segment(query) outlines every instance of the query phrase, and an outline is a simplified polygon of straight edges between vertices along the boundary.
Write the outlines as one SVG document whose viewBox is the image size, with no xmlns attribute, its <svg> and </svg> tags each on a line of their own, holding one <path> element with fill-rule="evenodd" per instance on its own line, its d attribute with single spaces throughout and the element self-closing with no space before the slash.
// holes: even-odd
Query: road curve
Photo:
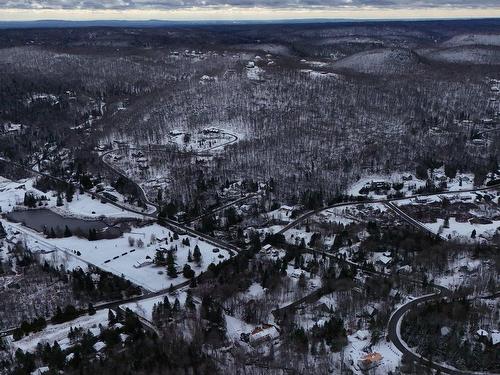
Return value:
<svg viewBox="0 0 500 375">
<path fill-rule="evenodd" d="M 488 374 L 493 375 L 493 373 L 483 372 L 477 372 L 457 369 L 446 365 L 437 363 L 423 357 L 411 350 L 401 336 L 401 326 L 405 316 L 408 312 L 422 304 L 434 301 L 438 302 L 449 294 L 446 288 L 436 286 L 437 291 L 434 293 L 425 295 L 418 297 L 407 303 L 402 305 L 392 313 L 388 323 L 388 336 L 390 340 L 396 347 L 399 351 L 415 362 L 422 364 L 431 369 L 438 370 L 442 373 L 453 375 L 483 375 Z"/>
<path fill-rule="evenodd" d="M 440 195 L 444 195 L 464 193 L 480 191 L 484 191 L 493 189 L 500 188 L 500 183 L 494 185 L 477 188 L 461 190 L 445 191 L 437 193 L 428 193 L 416 194 L 409 196 L 401 198 L 396 198 L 382 199 L 372 200 L 368 199 L 360 201 L 350 201 L 337 203 L 327 206 L 323 207 L 313 210 L 307 212 L 295 220 L 289 223 L 279 231 L 278 230 L 277 234 L 282 234 L 309 218 L 325 210 L 333 208 L 349 206 L 353 205 L 362 204 L 381 203 L 386 204 L 403 200 Z M 424 229 L 428 230 L 427 228 Z"/>
</svg>

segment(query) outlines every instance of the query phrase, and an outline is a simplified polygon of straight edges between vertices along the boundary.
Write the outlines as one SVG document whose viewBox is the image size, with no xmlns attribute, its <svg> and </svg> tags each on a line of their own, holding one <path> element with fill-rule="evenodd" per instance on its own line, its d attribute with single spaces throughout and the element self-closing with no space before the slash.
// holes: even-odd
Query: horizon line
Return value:
<svg viewBox="0 0 500 375">
<path fill-rule="evenodd" d="M 500 18 L 500 6 L 496 7 L 475 8 L 445 7 L 423 8 L 378 8 L 374 7 L 328 8 L 288 8 L 240 7 L 208 8 L 198 7 L 171 9 L 135 9 L 117 10 L 109 9 L 105 10 L 79 9 L 30 9 L 0 8 L 0 22 L 48 22 L 52 21 L 67 22 L 109 22 L 113 21 L 130 22 L 244 22 L 278 22 L 305 21 L 309 20 L 319 22 L 347 20 L 353 21 L 402 20 L 442 20 L 493 19 Z"/>
</svg>

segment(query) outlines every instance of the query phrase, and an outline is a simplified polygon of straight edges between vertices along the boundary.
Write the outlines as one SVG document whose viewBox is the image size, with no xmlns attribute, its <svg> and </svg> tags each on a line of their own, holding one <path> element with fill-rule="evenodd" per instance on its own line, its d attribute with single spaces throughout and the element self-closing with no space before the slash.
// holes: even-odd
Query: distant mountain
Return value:
<svg viewBox="0 0 500 375">
<path fill-rule="evenodd" d="M 339 69 L 344 69 L 361 73 L 372 74 L 394 74 L 407 73 L 415 70 L 421 63 L 419 56 L 411 50 L 402 48 L 385 48 L 383 49 L 370 50 L 354 54 L 338 61 L 334 64 L 334 68 Z"/>
<path fill-rule="evenodd" d="M 187 26 L 219 25 L 250 24 L 265 24 L 288 23 L 317 23 L 340 22 L 362 22 L 361 20 L 339 19 L 299 19 L 295 20 L 217 20 L 185 21 L 159 20 L 99 20 L 79 21 L 57 20 L 21 21 L 0 21 L 0 29 L 17 28 L 66 28 L 89 27 L 126 27 L 145 28 L 164 27 Z"/>
<path fill-rule="evenodd" d="M 81 21 L 59 20 L 16 21 L 0 21 L 0 29 L 21 29 L 44 28 L 67 28 L 90 27 L 130 27 L 139 28 L 200 26 L 221 25 L 270 24 L 308 24 L 331 23 L 345 23 L 349 24 L 356 23 L 391 23 L 389 24 L 414 22 L 432 24 L 439 24 L 445 22 L 450 25 L 462 25 L 465 23 L 469 25 L 476 23 L 483 25 L 500 25 L 500 18 L 490 18 L 488 19 L 444 19 L 440 20 L 432 19 L 333 19 L 294 19 L 286 20 L 282 19 L 270 20 L 202 20 L 184 21 L 162 20 L 95 20 Z"/>
</svg>

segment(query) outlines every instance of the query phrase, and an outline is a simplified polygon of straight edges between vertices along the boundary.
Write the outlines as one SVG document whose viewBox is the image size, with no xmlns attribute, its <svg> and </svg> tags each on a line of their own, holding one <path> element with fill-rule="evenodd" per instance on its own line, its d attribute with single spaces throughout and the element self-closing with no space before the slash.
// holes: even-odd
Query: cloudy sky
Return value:
<svg viewBox="0 0 500 375">
<path fill-rule="evenodd" d="M 455 18 L 500 17 L 500 0 L 0 0 L 0 20 L 68 19 L 82 20 L 95 19 L 170 19 L 175 20 L 190 19 L 276 19 L 299 18 Z"/>
</svg>

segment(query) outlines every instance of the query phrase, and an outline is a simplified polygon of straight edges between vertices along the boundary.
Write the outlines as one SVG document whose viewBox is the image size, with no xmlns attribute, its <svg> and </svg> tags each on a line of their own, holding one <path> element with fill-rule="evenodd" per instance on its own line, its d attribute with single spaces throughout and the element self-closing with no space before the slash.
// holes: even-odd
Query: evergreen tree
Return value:
<svg viewBox="0 0 500 375">
<path fill-rule="evenodd" d="M 172 309 L 174 313 L 178 313 L 180 310 L 180 303 L 178 299 L 179 298 L 175 298 L 174 305 L 173 304 L 173 309 Z"/>
<path fill-rule="evenodd" d="M 68 226 L 67 225 L 65 226 L 64 237 L 71 237 L 72 235 L 72 233 Z"/>
<path fill-rule="evenodd" d="M 187 293 L 185 303 L 185 308 L 189 311 L 194 311 L 196 308 L 193 299 L 191 290 L 188 290 Z"/>
<path fill-rule="evenodd" d="M 195 245 L 193 253 L 193 259 L 194 259 L 196 263 L 200 263 L 201 259 L 201 252 L 198 246 L 199 245 Z"/>
<path fill-rule="evenodd" d="M 194 277 L 195 275 L 195 273 L 191 268 L 189 264 L 185 264 L 183 268 L 183 275 L 184 277 L 189 279 Z"/>
<path fill-rule="evenodd" d="M 165 259 L 164 255 L 162 251 L 157 250 L 155 254 L 154 263 L 159 266 L 161 266 L 165 264 Z"/>
<path fill-rule="evenodd" d="M 89 303 L 88 306 L 88 315 L 91 316 L 96 314 L 96 311 L 92 303 Z"/>
<path fill-rule="evenodd" d="M 174 258 L 173 253 L 172 251 L 169 251 L 167 255 L 166 264 L 167 262 L 167 275 L 171 278 L 176 278 L 177 276 L 177 271 L 175 267 L 175 262 Z"/>
<path fill-rule="evenodd" d="M 72 202 L 75 191 L 75 189 L 73 185 L 72 184 L 68 184 L 66 191 L 66 198 L 67 202 Z"/>
</svg>

